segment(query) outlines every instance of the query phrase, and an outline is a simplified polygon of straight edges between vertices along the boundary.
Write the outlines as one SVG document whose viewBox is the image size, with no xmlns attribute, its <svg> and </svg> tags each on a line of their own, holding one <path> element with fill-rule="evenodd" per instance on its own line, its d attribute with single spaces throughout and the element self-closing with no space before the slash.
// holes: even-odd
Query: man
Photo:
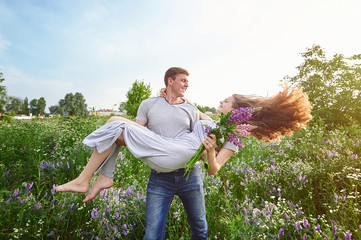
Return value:
<svg viewBox="0 0 361 240">
<path fill-rule="evenodd" d="M 192 239 L 206 239 L 208 233 L 207 226 L 203 187 L 202 179 L 200 173 L 198 165 L 193 168 L 187 181 L 184 175 L 185 170 L 181 169 L 171 172 L 158 172 L 152 169 L 148 182 L 146 200 L 145 227 L 145 240 L 154 239 L 164 239 L 165 233 L 166 222 L 170 206 L 175 195 L 179 196 L 184 206 L 191 229 Z M 188 132 L 192 131 L 194 124 L 199 118 L 199 112 L 196 107 L 183 99 L 185 92 L 188 87 L 188 79 L 189 73 L 184 69 L 176 67 L 172 67 L 166 71 L 164 79 L 166 87 L 166 96 L 151 98 L 143 101 L 139 107 L 136 119 L 137 123 L 148 127 L 151 131 L 164 136 L 174 138 Z"/>
</svg>

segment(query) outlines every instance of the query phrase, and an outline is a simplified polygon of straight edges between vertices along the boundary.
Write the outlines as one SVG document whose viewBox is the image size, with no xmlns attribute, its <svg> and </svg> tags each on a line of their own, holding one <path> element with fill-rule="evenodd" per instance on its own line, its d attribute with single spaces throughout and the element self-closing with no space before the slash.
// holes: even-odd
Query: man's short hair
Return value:
<svg viewBox="0 0 361 240">
<path fill-rule="evenodd" d="M 189 76 L 189 74 L 187 70 L 179 67 L 173 67 L 169 68 L 166 72 L 164 77 L 164 81 L 166 86 L 168 85 L 168 78 L 176 79 L 176 75 L 181 74 L 186 74 L 184 75 Z"/>
</svg>

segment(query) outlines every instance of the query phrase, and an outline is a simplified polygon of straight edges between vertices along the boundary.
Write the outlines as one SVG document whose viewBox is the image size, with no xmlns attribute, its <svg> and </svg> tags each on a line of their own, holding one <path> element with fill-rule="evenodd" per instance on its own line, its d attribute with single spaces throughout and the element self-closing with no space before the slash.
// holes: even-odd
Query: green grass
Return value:
<svg viewBox="0 0 361 240">
<path fill-rule="evenodd" d="M 209 239 L 347 239 L 352 233 L 352 239 L 361 239 L 360 189 L 361 185 L 361 132 L 359 127 L 327 131 L 320 125 L 307 128 L 289 137 L 285 137 L 281 142 L 263 143 L 253 139 L 245 139 L 246 146 L 230 159 L 215 176 L 207 176 L 203 170 Z M 73 179 L 82 171 L 92 151 L 80 143 L 84 137 L 106 122 L 106 118 L 91 117 L 86 119 L 66 117 L 42 120 L 0 122 L 0 239 L 142 239 L 144 232 L 144 219 L 146 186 L 150 169 L 124 149 L 118 159 L 113 188 L 104 191 L 93 201 L 83 205 L 84 194 L 76 193 L 53 193 L 54 184 L 61 184 Z M 190 239 L 190 231 L 181 201 L 176 197 L 170 209 L 167 224 L 166 239 Z"/>
</svg>

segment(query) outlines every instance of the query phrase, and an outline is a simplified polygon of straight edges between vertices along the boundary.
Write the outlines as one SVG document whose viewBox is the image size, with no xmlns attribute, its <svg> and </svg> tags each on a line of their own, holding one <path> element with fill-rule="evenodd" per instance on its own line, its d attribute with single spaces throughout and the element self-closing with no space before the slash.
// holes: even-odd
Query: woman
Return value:
<svg viewBox="0 0 361 240">
<path fill-rule="evenodd" d="M 169 172 L 184 167 L 186 163 L 202 143 L 205 147 L 209 166 L 208 175 L 215 175 L 221 167 L 239 148 L 232 143 L 227 141 L 221 146 L 216 146 L 217 139 L 213 134 L 206 136 L 203 125 L 214 127 L 216 123 L 207 116 L 203 115 L 200 117 L 207 120 L 201 120 L 195 124 L 193 132 L 182 135 L 177 138 L 167 138 L 156 134 L 146 128 L 127 119 L 119 117 L 111 117 L 106 124 L 92 133 L 84 139 L 83 143 L 94 148 L 93 152 L 85 168 L 77 178 L 63 185 L 56 187 L 56 191 L 63 192 L 69 191 L 76 192 L 88 192 L 89 182 L 99 168 L 100 173 L 95 183 L 90 190 L 83 202 L 89 201 L 97 196 L 101 190 L 108 188 L 113 185 L 112 176 L 115 166 L 116 159 L 120 146 L 127 146 L 134 156 L 140 159 L 153 169 L 160 172 Z M 252 118 L 246 122 L 258 127 L 251 131 L 252 136 L 265 141 L 279 139 L 281 135 L 290 135 L 294 132 L 300 130 L 311 118 L 311 106 L 307 97 L 300 88 L 290 89 L 286 85 L 281 93 L 269 98 L 253 97 L 235 94 L 221 101 L 217 113 L 226 113 L 242 107 L 261 107 L 262 109 L 253 113 Z"/>
</svg>

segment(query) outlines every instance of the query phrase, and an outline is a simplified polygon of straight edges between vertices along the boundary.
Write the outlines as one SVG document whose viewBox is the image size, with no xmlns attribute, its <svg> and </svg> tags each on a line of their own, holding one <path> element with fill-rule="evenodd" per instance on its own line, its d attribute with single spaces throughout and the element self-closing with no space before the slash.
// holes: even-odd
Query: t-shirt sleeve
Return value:
<svg viewBox="0 0 361 240">
<path fill-rule="evenodd" d="M 149 101 L 143 100 L 145 101 L 142 101 L 138 109 L 137 114 L 136 120 L 146 124 L 148 123 L 147 110 L 148 112 L 148 105 Z"/>
<path fill-rule="evenodd" d="M 223 146 L 223 148 L 225 148 L 231 150 L 235 152 L 238 152 L 239 147 L 230 142 L 227 141 Z"/>
<path fill-rule="evenodd" d="M 190 128 L 192 132 L 194 129 L 195 123 L 199 121 L 200 119 L 199 110 L 192 104 L 188 102 L 185 103 L 189 105 L 189 111 L 188 111 L 190 118 Z"/>
</svg>

